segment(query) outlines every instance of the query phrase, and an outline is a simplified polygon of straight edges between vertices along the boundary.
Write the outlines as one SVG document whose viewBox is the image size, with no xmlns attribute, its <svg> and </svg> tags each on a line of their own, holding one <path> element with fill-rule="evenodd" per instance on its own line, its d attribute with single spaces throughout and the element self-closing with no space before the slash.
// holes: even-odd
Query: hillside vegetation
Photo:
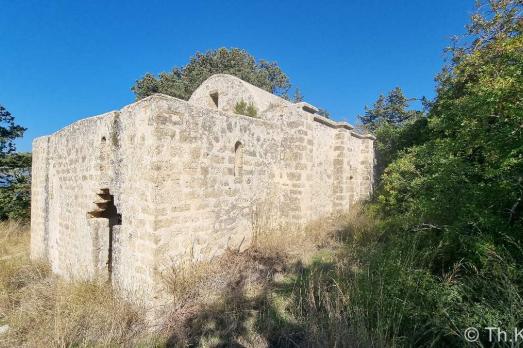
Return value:
<svg viewBox="0 0 523 348">
<path fill-rule="evenodd" d="M 232 251 L 210 262 L 194 263 L 190 260 L 174 269 L 163 277 L 171 300 L 158 320 L 151 321 L 145 308 L 128 303 L 116 296 L 108 285 L 100 281 L 67 283 L 50 274 L 48 266 L 28 261 L 28 227 L 10 222 L 0 225 L 0 326 L 9 325 L 7 332 L 0 335 L 0 346 L 56 347 L 113 346 L 196 346 L 209 347 L 232 346 L 263 347 L 411 347 L 514 346 L 510 341 L 493 342 L 485 328 L 498 327 L 503 330 L 523 329 L 523 43 L 523 3 L 519 0 L 489 0 L 473 16 L 466 36 L 456 41 L 449 50 L 449 63 L 437 77 L 437 92 L 433 101 L 423 100 L 424 110 L 414 110 L 399 87 L 380 99 L 361 118 L 363 126 L 376 134 L 377 173 L 375 194 L 370 201 L 347 212 L 312 224 L 304 231 L 289 229 L 259 229 L 253 246 L 244 253 Z M 166 75 L 159 79 L 149 78 L 145 91 L 170 78 Z M 469 327 L 477 328 L 480 336 L 471 340 L 464 332 Z"/>
<path fill-rule="evenodd" d="M 189 260 L 165 274 L 164 280 L 171 302 L 154 321 L 148 316 L 146 308 L 131 304 L 118 297 L 107 283 L 98 280 L 68 282 L 50 273 L 49 266 L 29 261 L 28 257 L 29 235 L 27 226 L 9 222 L 0 225 L 0 251 L 3 256 L 0 260 L 0 326 L 9 325 L 8 331 L 0 336 L 0 347 L 65 347 L 150 346 L 163 347 L 200 346 L 204 347 L 231 346 L 263 347 L 268 346 L 324 346 L 326 342 L 350 347 L 371 336 L 359 332 L 366 329 L 362 321 L 354 328 L 350 317 L 357 314 L 351 304 L 350 283 L 337 277 L 343 274 L 352 274 L 358 266 L 352 259 L 348 243 L 364 239 L 373 226 L 356 206 L 352 213 L 329 218 L 308 226 L 306 231 L 261 229 L 252 248 L 242 253 L 232 251 L 210 262 L 193 263 Z"/>
<path fill-rule="evenodd" d="M 522 295 L 523 275 L 521 266 L 523 259 L 523 41 L 522 2 L 508 1 L 491 1 L 472 17 L 468 35 L 450 49 L 451 62 L 438 77 L 437 97 L 427 105 L 425 114 L 406 114 L 402 108 L 391 108 L 397 98 L 368 111 L 363 121 L 376 130 L 379 168 L 383 168 L 375 198 L 368 208 L 379 218 L 377 242 L 364 249 L 365 271 L 357 275 L 369 290 L 367 302 L 361 306 L 367 330 L 392 346 L 460 346 L 471 344 L 488 347 L 492 342 L 485 327 L 496 327 L 510 331 L 523 326 Z M 480 335 L 478 341 L 471 343 L 464 340 L 463 332 L 469 327 L 478 328 Z M 498 345 L 511 345 L 506 339 Z"/>
</svg>

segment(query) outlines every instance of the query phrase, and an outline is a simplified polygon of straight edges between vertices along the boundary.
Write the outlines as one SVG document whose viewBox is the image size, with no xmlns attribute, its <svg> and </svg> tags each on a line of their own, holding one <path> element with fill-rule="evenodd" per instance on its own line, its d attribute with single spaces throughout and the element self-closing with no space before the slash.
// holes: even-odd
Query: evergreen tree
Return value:
<svg viewBox="0 0 523 348">
<path fill-rule="evenodd" d="M 203 53 L 198 53 L 190 59 L 189 63 L 182 67 L 176 67 L 170 72 L 163 72 L 157 77 L 149 73 L 135 83 L 132 89 L 138 100 L 156 93 L 162 93 L 186 100 L 190 98 L 191 94 L 209 77 L 215 74 L 222 73 L 233 75 L 271 93 L 285 97 L 291 85 L 287 76 L 276 63 L 263 60 L 257 60 L 246 51 L 238 48 L 221 48 Z"/>
<path fill-rule="evenodd" d="M 304 97 L 299 88 L 296 88 L 295 93 L 293 98 L 293 102 L 295 103 L 302 102 L 304 99 Z"/>
<path fill-rule="evenodd" d="M 409 110 L 410 103 L 416 99 L 410 99 L 406 97 L 400 87 L 396 87 L 385 96 L 381 95 L 378 98 L 371 108 L 365 107 L 365 114 L 358 117 L 362 123 L 369 131 L 374 132 L 382 125 L 386 124 L 394 126 L 400 126 L 406 122 L 419 116 L 421 112 L 414 110 Z"/>
<path fill-rule="evenodd" d="M 375 146 L 376 155 L 375 178 L 376 183 L 379 184 L 383 173 L 386 167 L 400 155 L 401 151 L 413 145 L 421 143 L 427 138 L 424 130 L 426 126 L 426 119 L 423 112 L 409 109 L 411 103 L 414 99 L 407 98 L 400 87 L 396 87 L 385 96 L 380 95 L 371 108 L 365 108 L 365 114 L 359 118 L 363 126 L 364 130 L 374 133 L 376 137 Z"/>
<path fill-rule="evenodd" d="M 31 155 L 16 153 L 16 149 L 14 140 L 22 136 L 26 129 L 16 124 L 14 118 L 4 107 L 0 105 L 0 219 L 14 218 L 15 219 L 29 219 L 30 191 L 30 179 Z"/>
</svg>

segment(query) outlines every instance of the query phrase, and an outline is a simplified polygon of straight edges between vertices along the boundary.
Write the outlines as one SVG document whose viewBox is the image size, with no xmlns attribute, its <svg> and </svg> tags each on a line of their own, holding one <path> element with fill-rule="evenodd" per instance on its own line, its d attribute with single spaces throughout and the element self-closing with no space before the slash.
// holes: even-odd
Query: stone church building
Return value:
<svg viewBox="0 0 523 348">
<path fill-rule="evenodd" d="M 155 290 L 162 270 L 187 257 L 196 260 L 211 258 L 229 248 L 242 250 L 248 247 L 257 230 L 285 225 L 301 226 L 310 221 L 350 208 L 351 204 L 368 196 L 372 189 L 373 167 L 373 136 L 357 134 L 348 123 L 334 121 L 318 115 L 316 107 L 303 102 L 292 103 L 229 75 L 219 74 L 209 78 L 196 90 L 188 101 L 158 94 L 138 101 L 121 109 L 78 121 L 51 135 L 35 139 L 33 143 L 31 246 L 32 259 L 47 259 L 55 273 L 74 278 L 107 277 L 115 287 L 138 296 Z M 246 116 L 235 113 L 239 104 L 250 105 L 257 115 Z"/>
</svg>

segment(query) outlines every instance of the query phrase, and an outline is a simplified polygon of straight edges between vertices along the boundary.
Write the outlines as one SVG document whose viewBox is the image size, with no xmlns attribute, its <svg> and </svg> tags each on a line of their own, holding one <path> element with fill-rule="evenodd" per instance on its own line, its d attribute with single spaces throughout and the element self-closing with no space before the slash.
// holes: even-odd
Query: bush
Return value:
<svg viewBox="0 0 523 348">
<path fill-rule="evenodd" d="M 244 100 L 240 100 L 242 101 L 236 103 L 234 109 L 235 114 L 239 114 L 252 117 L 256 117 L 257 115 L 257 109 L 255 105 L 251 102 L 247 104 Z"/>
</svg>

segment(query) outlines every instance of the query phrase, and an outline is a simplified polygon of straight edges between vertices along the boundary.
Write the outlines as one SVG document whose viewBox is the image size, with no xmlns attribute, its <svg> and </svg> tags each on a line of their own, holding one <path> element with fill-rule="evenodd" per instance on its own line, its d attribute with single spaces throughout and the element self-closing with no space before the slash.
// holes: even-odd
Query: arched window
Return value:
<svg viewBox="0 0 523 348">
<path fill-rule="evenodd" d="M 235 153 L 234 172 L 234 176 L 237 177 L 241 177 L 243 172 L 243 145 L 240 141 L 236 141 L 234 149 Z"/>
</svg>

